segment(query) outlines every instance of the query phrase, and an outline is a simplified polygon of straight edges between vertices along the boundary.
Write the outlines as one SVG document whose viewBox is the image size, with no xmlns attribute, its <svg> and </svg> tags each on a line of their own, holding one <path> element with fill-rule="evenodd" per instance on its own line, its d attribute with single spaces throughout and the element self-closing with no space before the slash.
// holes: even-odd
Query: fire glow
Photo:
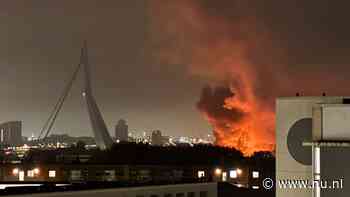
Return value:
<svg viewBox="0 0 350 197">
<path fill-rule="evenodd" d="M 273 132 L 274 134 L 274 115 L 272 111 L 268 109 L 264 109 L 254 99 L 254 95 L 250 95 L 249 97 L 242 99 L 239 94 L 234 94 L 232 89 L 225 87 L 219 87 L 213 88 L 207 87 L 203 89 L 201 99 L 197 105 L 198 108 L 212 126 L 216 139 L 216 144 L 223 146 L 232 147 L 242 151 L 244 155 L 248 156 L 258 151 L 272 151 L 274 147 L 273 143 L 274 139 Z"/>
<path fill-rule="evenodd" d="M 265 46 L 266 35 L 257 24 L 254 17 L 246 16 L 244 11 L 233 16 L 231 10 L 223 9 L 228 12 L 217 12 L 210 1 L 160 1 L 154 0 L 151 6 L 153 18 L 152 22 L 154 46 L 158 46 L 159 60 L 168 63 L 182 65 L 189 65 L 188 69 L 190 74 L 207 80 L 209 84 L 216 84 L 204 88 L 200 99 L 196 106 L 213 127 L 213 131 L 216 138 L 216 144 L 223 146 L 232 147 L 242 151 L 244 155 L 248 156 L 258 151 L 272 151 L 274 147 L 274 118 L 273 107 L 256 94 L 259 87 L 259 82 L 257 74 L 258 70 L 269 70 L 268 63 L 261 61 L 257 64 L 260 57 L 266 58 L 266 51 L 260 50 L 259 46 Z M 232 6 L 238 6 L 230 2 L 224 1 Z M 222 8 L 228 7 L 222 4 Z M 217 6 L 221 4 L 213 4 Z"/>
</svg>

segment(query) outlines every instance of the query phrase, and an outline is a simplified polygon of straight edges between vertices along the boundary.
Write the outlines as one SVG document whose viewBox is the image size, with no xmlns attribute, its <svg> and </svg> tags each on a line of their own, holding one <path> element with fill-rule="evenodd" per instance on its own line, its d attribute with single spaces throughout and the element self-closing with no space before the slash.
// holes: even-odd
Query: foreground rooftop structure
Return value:
<svg viewBox="0 0 350 197">
<path fill-rule="evenodd" d="M 328 97 L 324 96 L 320 97 L 290 97 L 278 98 L 276 104 L 276 197 L 290 197 L 295 196 L 304 197 L 349 196 L 350 192 L 350 188 L 343 185 L 343 178 L 346 182 L 346 177 L 350 177 L 350 171 L 348 167 L 350 164 L 350 160 L 347 156 L 350 152 L 350 97 Z M 280 181 L 294 181 L 297 186 L 291 186 L 281 187 Z M 296 180 L 301 180 L 307 184 L 302 184 Z"/>
</svg>

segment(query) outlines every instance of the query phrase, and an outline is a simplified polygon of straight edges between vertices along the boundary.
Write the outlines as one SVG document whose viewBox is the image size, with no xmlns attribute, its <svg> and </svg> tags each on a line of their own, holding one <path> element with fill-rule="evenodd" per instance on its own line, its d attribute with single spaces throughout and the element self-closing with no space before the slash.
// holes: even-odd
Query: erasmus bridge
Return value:
<svg viewBox="0 0 350 197">
<path fill-rule="evenodd" d="M 107 127 L 103 118 L 93 95 L 91 84 L 90 67 L 88 58 L 88 54 L 87 45 L 84 41 L 84 45 L 81 50 L 80 61 L 75 70 L 71 78 L 68 82 L 62 94 L 58 100 L 56 104 L 49 117 L 40 131 L 39 140 L 45 143 L 45 140 L 48 136 L 54 125 L 56 119 L 71 89 L 73 84 L 76 79 L 79 72 L 83 72 L 83 76 L 84 84 L 82 95 L 86 103 L 90 121 L 92 128 L 96 144 L 100 149 L 107 149 L 111 147 L 113 143 L 113 141 L 108 131 Z"/>
</svg>

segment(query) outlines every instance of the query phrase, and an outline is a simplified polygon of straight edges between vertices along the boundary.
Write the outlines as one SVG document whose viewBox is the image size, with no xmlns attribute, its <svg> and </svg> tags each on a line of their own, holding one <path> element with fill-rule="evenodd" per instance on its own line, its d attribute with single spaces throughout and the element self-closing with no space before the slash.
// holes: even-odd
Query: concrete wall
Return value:
<svg viewBox="0 0 350 197">
<path fill-rule="evenodd" d="M 286 98 L 278 98 L 276 102 L 276 180 L 293 179 L 299 179 L 312 180 L 312 165 L 304 165 L 303 163 L 299 162 L 291 155 L 287 140 L 289 132 L 291 128 L 298 120 L 305 119 L 310 119 L 312 122 L 312 109 L 315 104 L 324 103 L 341 103 L 343 98 L 341 97 L 290 97 Z M 312 197 L 312 189 L 282 189 L 276 186 L 276 197 L 292 197 L 296 196 L 301 197 Z M 312 154 L 311 152 L 307 157 L 312 158 Z M 300 141 L 299 148 L 302 149 Z M 312 126 L 309 131 L 311 136 L 311 132 Z"/>
<path fill-rule="evenodd" d="M 113 189 L 91 190 L 87 191 L 65 192 L 49 193 L 39 194 L 17 195 L 23 197 L 83 197 L 190 197 L 189 193 L 195 193 L 195 197 L 217 197 L 217 183 L 202 183 L 200 184 L 185 184 L 177 185 L 155 186 L 139 187 L 131 188 Z"/>
<path fill-rule="evenodd" d="M 343 141 L 349 141 L 350 139 L 350 123 L 349 125 L 350 117 L 350 105 L 348 104 L 330 104 L 326 105 L 322 105 L 322 116 L 323 118 L 321 124 L 322 122 L 322 136 L 323 140 L 336 141 L 338 140 Z"/>
</svg>

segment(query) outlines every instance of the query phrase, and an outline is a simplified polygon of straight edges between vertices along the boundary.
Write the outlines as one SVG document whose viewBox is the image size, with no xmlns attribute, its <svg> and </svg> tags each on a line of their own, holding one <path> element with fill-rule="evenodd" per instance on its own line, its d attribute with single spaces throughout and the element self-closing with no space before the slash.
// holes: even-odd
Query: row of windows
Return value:
<svg viewBox="0 0 350 197">
<path fill-rule="evenodd" d="M 170 193 L 164 194 L 163 197 L 193 197 L 197 197 L 196 192 L 189 192 L 188 191 L 187 196 L 184 194 L 186 193 L 176 193 L 175 195 Z M 208 192 L 206 191 L 200 191 L 198 197 L 208 197 Z M 150 195 L 150 197 L 161 197 L 160 195 L 152 194 L 154 195 Z M 135 197 L 147 197 L 143 195 L 142 195 L 138 195 Z"/>
<path fill-rule="evenodd" d="M 17 168 L 14 168 L 12 171 L 12 173 L 14 176 L 18 176 L 19 181 L 24 181 L 25 173 L 26 172 Z M 40 169 L 39 168 L 35 168 L 31 170 L 27 170 L 27 177 L 32 177 L 32 178 L 36 176 L 39 176 L 40 173 Z M 49 178 L 55 178 L 56 176 L 56 171 L 54 170 L 49 170 L 48 173 Z"/>
<path fill-rule="evenodd" d="M 244 172 L 240 169 L 235 169 L 237 170 L 230 170 L 229 173 L 229 177 L 234 179 L 235 178 L 239 178 L 237 177 L 243 173 Z M 226 172 L 222 172 L 222 170 L 220 169 L 216 169 L 215 172 L 216 175 L 220 175 L 223 174 L 223 176 L 226 176 Z M 198 178 L 204 178 L 205 176 L 205 171 L 198 171 Z M 257 171 L 253 171 L 252 174 L 252 178 L 259 178 L 259 172 Z"/>
</svg>

